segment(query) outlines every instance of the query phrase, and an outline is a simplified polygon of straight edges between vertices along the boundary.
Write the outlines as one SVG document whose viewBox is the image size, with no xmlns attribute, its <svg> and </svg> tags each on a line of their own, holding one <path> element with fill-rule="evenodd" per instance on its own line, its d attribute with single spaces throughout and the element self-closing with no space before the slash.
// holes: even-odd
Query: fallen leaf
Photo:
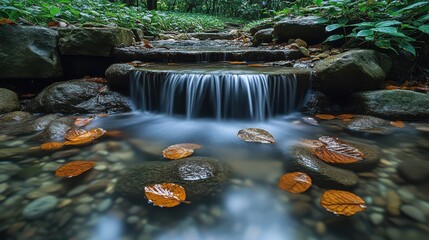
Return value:
<svg viewBox="0 0 429 240">
<path fill-rule="evenodd" d="M 237 134 L 238 137 L 243 140 L 248 142 L 267 143 L 275 143 L 275 139 L 274 138 L 270 133 L 265 130 L 257 128 L 247 128 L 245 129 L 241 129 Z"/>
<path fill-rule="evenodd" d="M 306 174 L 301 172 L 294 172 L 290 173 L 287 173 L 281 176 L 279 182 L 278 181 L 278 186 L 280 189 L 288 191 L 292 193 L 300 193 L 304 192 L 312 185 L 312 181 L 310 177 Z"/>
<path fill-rule="evenodd" d="M 400 87 L 392 85 L 389 85 L 384 88 L 387 90 L 391 90 L 400 89 Z"/>
<path fill-rule="evenodd" d="M 107 131 L 104 135 L 107 137 L 120 137 L 124 135 L 121 131 L 115 130 L 111 130 Z"/>
<path fill-rule="evenodd" d="M 346 118 L 341 120 L 344 122 L 349 122 L 353 119 L 351 118 Z"/>
<path fill-rule="evenodd" d="M 358 212 L 366 210 L 366 205 L 364 200 L 360 197 L 352 193 L 347 191 L 335 190 L 326 190 L 322 195 L 320 202 L 321 206 L 322 206 L 328 211 L 338 215 L 351 216 Z"/>
<path fill-rule="evenodd" d="M 162 153 L 164 158 L 170 159 L 173 160 L 184 158 L 185 158 L 193 154 L 194 151 L 191 149 L 180 147 L 171 147 L 164 149 Z"/>
<path fill-rule="evenodd" d="M 247 62 L 241 61 L 232 61 L 228 62 L 229 64 L 234 65 L 243 65 L 247 64 Z"/>
<path fill-rule="evenodd" d="M 77 117 L 74 122 L 75 125 L 79 127 L 83 127 L 89 124 L 94 118 L 95 117 L 86 117 L 80 118 L 82 117 Z"/>
<path fill-rule="evenodd" d="M 202 146 L 198 144 L 192 143 L 183 143 L 179 144 L 175 144 L 168 147 L 171 148 L 176 147 L 189 149 L 193 150 L 197 150 L 202 148 Z"/>
<path fill-rule="evenodd" d="M 65 140 L 64 145 L 68 146 L 83 145 L 91 143 L 96 139 L 92 137 L 88 137 L 86 138 L 81 138 L 77 140 L 70 141 L 66 141 Z"/>
<path fill-rule="evenodd" d="M 153 48 L 153 47 L 148 40 L 144 39 L 143 38 L 144 47 L 147 48 Z"/>
<path fill-rule="evenodd" d="M 78 161 L 73 161 L 65 164 L 58 168 L 55 172 L 55 176 L 60 177 L 66 177 L 68 178 L 77 176 L 89 170 L 96 165 L 96 161 L 92 161 L 76 160 Z"/>
<path fill-rule="evenodd" d="M 316 126 L 319 125 L 316 119 L 315 119 L 311 117 L 303 117 L 302 120 L 303 122 L 308 124 Z"/>
<path fill-rule="evenodd" d="M 68 24 L 64 22 L 60 21 L 50 21 L 52 22 L 48 22 L 47 25 L 49 27 L 67 27 Z"/>
<path fill-rule="evenodd" d="M 246 44 L 247 42 L 246 38 L 244 34 L 242 34 L 241 37 L 243 44 Z"/>
<path fill-rule="evenodd" d="M 326 145 L 320 147 L 315 150 L 315 155 L 325 162 L 334 163 L 351 163 L 356 162 L 363 159 L 364 154 L 356 148 L 345 143 L 336 138 L 325 136 L 323 136 L 318 139 Z"/>
<path fill-rule="evenodd" d="M 64 144 L 65 143 L 59 142 L 47 142 L 49 143 L 44 143 L 40 145 L 40 149 L 45 150 L 57 150 L 62 148 Z"/>
<path fill-rule="evenodd" d="M 399 128 L 403 128 L 405 127 L 405 123 L 402 121 L 391 121 L 390 124 L 395 127 Z"/>
<path fill-rule="evenodd" d="M 335 119 L 335 116 L 334 115 L 326 114 L 316 114 L 315 117 L 323 120 L 330 120 Z"/>
<path fill-rule="evenodd" d="M 80 129 L 72 128 L 68 130 L 65 133 L 64 137 L 66 140 L 70 140 L 71 141 L 76 138 L 87 133 L 87 131 L 83 129 Z"/>
<path fill-rule="evenodd" d="M 14 25 L 17 24 L 13 21 L 7 18 L 1 18 L 0 21 L 0 26 L 3 25 Z"/>
<path fill-rule="evenodd" d="M 85 80 L 85 81 L 98 83 L 103 84 L 107 83 L 107 80 L 105 78 L 97 77 L 88 77 L 83 79 Z"/>
<path fill-rule="evenodd" d="M 323 146 L 326 145 L 322 142 L 318 140 L 306 139 L 302 139 L 297 143 L 300 145 L 306 148 L 311 150 L 313 152 L 318 148 Z"/>
<path fill-rule="evenodd" d="M 191 203 L 186 200 L 186 194 L 185 189 L 181 186 L 177 184 L 171 183 L 162 183 L 160 184 L 156 184 L 145 186 L 145 194 L 147 199 L 155 205 L 161 207 L 173 207 L 177 206 L 181 203 Z"/>
<path fill-rule="evenodd" d="M 102 118 L 107 117 L 110 115 L 103 113 L 101 113 L 97 115 L 97 117 L 101 117 Z"/>
<path fill-rule="evenodd" d="M 268 65 L 262 64 L 249 64 L 246 66 L 253 67 L 265 67 Z"/>
<path fill-rule="evenodd" d="M 105 134 L 106 132 L 107 131 L 101 128 L 95 128 L 88 131 L 88 132 L 92 134 L 94 137 L 95 138 L 99 138 Z"/>
<path fill-rule="evenodd" d="M 355 116 L 352 114 L 341 114 L 334 117 L 341 120 L 347 119 L 351 119 Z"/>
</svg>

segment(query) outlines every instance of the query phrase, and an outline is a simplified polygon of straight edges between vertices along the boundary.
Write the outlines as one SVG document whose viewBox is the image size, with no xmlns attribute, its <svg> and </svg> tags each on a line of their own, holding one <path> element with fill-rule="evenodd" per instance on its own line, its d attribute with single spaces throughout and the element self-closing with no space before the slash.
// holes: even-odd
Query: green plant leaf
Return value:
<svg viewBox="0 0 429 240">
<path fill-rule="evenodd" d="M 403 49 L 408 52 L 410 52 L 415 58 L 416 54 L 416 51 L 414 47 L 409 43 L 408 42 L 404 42 L 404 43 L 399 44 L 399 48 Z"/>
<path fill-rule="evenodd" d="M 418 27 L 419 30 L 427 34 L 429 34 L 429 25 L 420 25 L 422 26 Z"/>
<path fill-rule="evenodd" d="M 344 38 L 344 37 L 343 35 L 335 34 L 337 35 L 332 35 L 327 38 L 324 42 L 334 41 Z"/>
<path fill-rule="evenodd" d="M 395 20 L 391 20 L 389 21 L 384 21 L 377 23 L 376 23 L 375 27 L 387 27 L 396 25 L 400 25 L 402 23 L 400 22 Z"/>
<path fill-rule="evenodd" d="M 392 48 L 391 44 L 389 40 L 379 40 L 375 42 L 375 44 L 376 46 L 381 48 L 388 49 Z"/>
<path fill-rule="evenodd" d="M 370 30 L 377 32 L 379 32 L 389 34 L 393 34 L 398 32 L 397 28 L 393 27 L 379 27 L 375 28 L 371 28 Z"/>
<path fill-rule="evenodd" d="M 422 2 L 413 3 L 415 4 L 410 5 L 398 10 L 399 11 L 394 12 L 394 14 L 399 14 L 406 11 L 417 8 L 421 7 L 429 3 L 426 1 L 420 1 Z"/>
<path fill-rule="evenodd" d="M 372 36 L 374 35 L 374 31 L 370 30 L 360 30 L 357 34 L 356 36 L 359 37 L 365 37 Z"/>
<path fill-rule="evenodd" d="M 349 23 L 349 19 L 344 17 L 342 17 L 337 20 L 339 24 L 343 25 L 343 26 L 347 24 L 348 21 Z"/>
<path fill-rule="evenodd" d="M 60 13 L 61 11 L 59 8 L 55 7 L 51 7 L 49 11 L 52 16 L 54 16 Z"/>
<path fill-rule="evenodd" d="M 353 24 L 350 26 L 361 27 L 375 27 L 375 23 L 373 22 L 360 22 L 362 23 Z"/>
<path fill-rule="evenodd" d="M 326 26 L 325 30 L 328 32 L 330 32 L 339 28 L 344 27 L 344 25 L 342 24 L 332 24 L 327 26 Z"/>
<path fill-rule="evenodd" d="M 419 21 L 423 23 L 427 21 L 429 21 L 429 14 L 427 14 L 423 16 L 416 20 Z"/>
</svg>

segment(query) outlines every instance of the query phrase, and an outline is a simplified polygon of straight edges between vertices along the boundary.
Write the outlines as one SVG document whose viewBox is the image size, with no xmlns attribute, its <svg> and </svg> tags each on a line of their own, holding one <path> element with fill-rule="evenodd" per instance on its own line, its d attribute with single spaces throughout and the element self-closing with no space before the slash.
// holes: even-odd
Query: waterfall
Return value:
<svg viewBox="0 0 429 240">
<path fill-rule="evenodd" d="M 193 73 L 179 73 L 152 71 L 133 71 L 131 78 L 131 96 L 137 108 L 143 111 L 163 113 L 170 115 L 185 115 L 188 119 L 200 118 L 264 120 L 273 116 L 287 114 L 296 110 L 303 100 L 306 91 L 298 91 L 296 75 L 239 74 Z"/>
</svg>

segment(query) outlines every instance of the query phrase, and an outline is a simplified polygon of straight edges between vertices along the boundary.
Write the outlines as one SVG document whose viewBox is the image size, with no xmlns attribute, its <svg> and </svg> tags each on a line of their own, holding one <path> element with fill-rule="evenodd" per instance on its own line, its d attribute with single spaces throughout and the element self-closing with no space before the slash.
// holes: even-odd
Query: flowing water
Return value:
<svg viewBox="0 0 429 240">
<path fill-rule="evenodd" d="M 184 72 L 179 74 L 163 73 L 162 76 L 170 80 L 156 87 L 154 92 L 169 98 L 189 90 L 182 98 L 175 101 L 162 98 L 163 102 L 153 112 L 139 111 L 96 118 L 87 128 L 101 127 L 109 131 L 118 130 L 119 134 L 99 139 L 92 145 L 71 147 L 57 152 L 30 153 L 29 148 L 41 144 L 28 135 L 0 133 L 0 155 L 17 148 L 28 150 L 12 157 L 2 158 L 0 162 L 0 239 L 98 239 L 102 240 L 125 239 L 195 240 L 204 239 L 267 239 L 271 240 L 284 239 L 427 239 L 429 212 L 429 184 L 411 184 L 397 176 L 396 167 L 404 161 L 420 159 L 426 161 L 429 144 L 429 123 L 406 123 L 406 127 L 385 135 L 356 134 L 345 130 L 343 122 L 339 120 L 323 121 L 317 126 L 308 125 L 301 120 L 302 114 L 290 112 L 300 104 L 294 103 L 278 112 L 267 113 L 263 108 L 273 103 L 266 95 L 269 82 L 265 76 L 241 74 L 228 77 L 215 76 L 211 73 L 199 73 L 191 74 Z M 350 217 L 341 217 L 326 211 L 319 203 L 321 194 L 326 190 L 313 185 L 306 193 L 298 194 L 288 193 L 277 188 L 277 182 L 280 176 L 286 172 L 287 149 L 301 138 L 315 139 L 324 135 L 378 146 L 382 152 L 382 162 L 374 169 L 360 174 L 359 186 L 351 192 L 363 197 L 367 204 L 367 210 Z M 217 158 L 231 168 L 231 176 L 225 189 L 215 197 L 181 205 L 175 208 L 158 208 L 146 202 L 132 202 L 114 194 L 115 183 L 122 174 L 140 164 L 152 161 L 169 161 L 161 157 L 162 150 L 170 145 L 185 142 L 200 143 L 203 147 L 193 155 Z M 231 119 L 234 115 L 223 115 L 224 97 L 239 98 L 233 94 L 250 94 L 236 85 L 255 90 L 251 96 L 266 102 L 263 107 L 253 104 L 254 99 L 243 103 L 240 108 L 254 107 L 255 114 L 246 113 L 247 119 Z M 76 178 L 65 179 L 54 176 L 54 171 L 69 160 L 96 160 L 94 169 Z M 260 144 L 244 142 L 237 137 L 237 131 L 249 127 L 264 128 L 276 138 L 276 144 Z M 160 77 L 138 71 L 135 76 L 133 95 L 139 108 L 149 110 L 152 105 L 144 102 L 143 96 L 135 92 L 138 83 L 143 93 L 150 82 Z M 193 118 L 201 112 L 191 100 L 202 101 L 204 87 L 218 94 L 208 93 L 209 101 L 221 105 L 210 110 L 218 120 L 206 117 Z M 28 213 L 28 205 L 35 200 L 47 196 L 55 203 L 40 203 L 33 211 L 39 211 L 37 217 Z M 287 92 L 292 91 L 295 78 L 285 77 L 276 81 L 291 81 L 279 87 Z M 177 115 L 170 109 L 175 105 L 186 106 L 186 110 Z M 224 82 L 223 88 L 208 80 L 207 76 Z M 277 101 L 287 101 L 288 97 L 276 96 Z M 196 82 L 199 87 L 189 85 L 186 80 Z M 226 104 L 226 108 L 235 106 Z"/>
</svg>

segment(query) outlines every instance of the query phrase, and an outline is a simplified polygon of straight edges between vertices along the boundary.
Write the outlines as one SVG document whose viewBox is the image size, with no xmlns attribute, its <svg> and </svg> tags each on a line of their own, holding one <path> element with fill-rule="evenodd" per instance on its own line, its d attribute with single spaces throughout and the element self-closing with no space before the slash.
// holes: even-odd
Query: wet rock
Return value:
<svg viewBox="0 0 429 240">
<path fill-rule="evenodd" d="M 351 50 L 340 54 L 326 58 L 316 63 L 314 70 L 316 77 L 314 81 L 314 89 L 321 91 L 330 96 L 340 96 L 347 97 L 352 93 L 361 91 L 381 89 L 381 88 L 385 78 L 391 67 L 391 62 L 388 56 L 373 50 Z"/>
<path fill-rule="evenodd" d="M 303 40 L 298 38 L 297 40 L 296 38 L 294 42 L 300 47 L 308 48 L 306 47 L 308 47 L 307 43 Z M 310 53 L 310 51 L 307 52 Z"/>
<path fill-rule="evenodd" d="M 120 64 L 114 64 L 109 67 L 106 71 L 105 74 L 107 81 L 108 86 L 114 89 L 126 90 L 127 91 L 129 90 L 131 73 L 135 68 L 132 66 L 128 64 L 122 64 L 118 63 Z"/>
<path fill-rule="evenodd" d="M 62 117 L 55 120 L 50 123 L 42 133 L 41 132 L 40 138 L 47 140 L 51 140 L 64 141 L 64 135 L 67 130 L 73 127 L 74 127 L 74 122 L 73 118 L 71 116 L 67 117 Z"/>
<path fill-rule="evenodd" d="M 140 200 L 145 199 L 144 187 L 148 185 L 159 183 L 176 183 L 182 186 L 186 189 L 187 199 L 192 200 L 199 199 L 217 194 L 221 188 L 227 181 L 229 173 L 228 169 L 222 164 L 215 159 L 202 157 L 192 157 L 184 159 L 167 162 L 148 162 L 138 167 L 129 170 L 119 178 L 115 188 L 115 192 L 120 195 L 132 199 Z"/>
<path fill-rule="evenodd" d="M 260 30 L 253 36 L 252 41 L 252 42 L 254 46 L 258 46 L 262 43 L 271 43 L 273 40 L 273 36 L 272 36 L 274 29 L 272 28 L 267 28 L 269 29 L 264 29 Z"/>
<path fill-rule="evenodd" d="M 18 25 L 3 25 L 0 29 L 0 59 L 0 78 L 49 78 L 60 77 L 62 74 L 62 68 L 60 62 L 59 54 L 57 48 L 57 44 L 58 32 L 51 29 L 37 26 L 23 26 L 16 24 Z"/>
<path fill-rule="evenodd" d="M 25 129 L 26 132 L 39 131 L 45 130 L 47 126 L 52 122 L 57 119 L 61 117 L 59 114 L 49 114 L 36 119 L 28 124 L 28 125 Z"/>
<path fill-rule="evenodd" d="M 377 225 L 379 225 L 382 221 L 383 223 L 384 217 L 382 214 L 378 213 L 372 213 L 369 215 L 370 221 L 371 219 L 372 224 Z"/>
<path fill-rule="evenodd" d="M 233 32 L 231 33 L 191 33 L 187 35 L 191 38 L 195 38 L 201 40 L 210 40 L 208 39 L 215 40 L 233 40 L 238 37 L 240 36 L 238 35 Z"/>
<path fill-rule="evenodd" d="M 69 150 L 59 151 L 52 154 L 51 157 L 52 159 L 56 159 L 69 158 L 79 154 L 80 152 L 80 150 L 78 149 L 71 149 Z"/>
<path fill-rule="evenodd" d="M 312 152 L 304 147 L 300 146 L 292 146 L 289 152 L 289 158 L 286 163 L 286 167 L 287 171 L 300 171 L 308 174 L 312 179 L 314 184 L 318 186 L 323 188 L 346 189 L 350 189 L 356 187 L 358 183 L 359 179 L 357 175 L 351 171 L 339 168 L 329 165 L 316 157 Z"/>
<path fill-rule="evenodd" d="M 274 24 L 275 24 L 274 22 L 270 20 L 267 20 L 255 26 L 250 29 L 250 33 L 252 36 L 256 34 L 259 31 L 264 29 L 273 28 Z"/>
<path fill-rule="evenodd" d="M 311 115 L 320 114 L 340 114 L 346 112 L 345 110 L 344 112 L 345 107 L 340 106 L 335 99 L 333 99 L 321 92 L 317 91 L 313 91 L 309 96 L 307 101 L 304 105 L 302 111 L 303 112 Z"/>
<path fill-rule="evenodd" d="M 133 42 L 134 33 L 128 29 L 116 27 L 87 27 L 85 28 L 58 28 L 59 36 L 59 44 L 58 44 L 61 54 L 66 55 L 100 56 L 106 57 L 109 56 L 113 48 L 121 45 L 130 46 Z"/>
<path fill-rule="evenodd" d="M 57 206 L 58 200 L 56 197 L 52 196 L 44 196 L 46 197 L 39 198 L 29 203 L 23 210 L 23 217 L 26 219 L 35 219 L 43 217 L 50 211 L 52 210 Z"/>
<path fill-rule="evenodd" d="M 296 202 L 291 205 L 291 214 L 292 214 L 296 217 L 300 218 L 308 216 L 310 214 L 311 214 L 312 207 L 309 203 L 303 202 Z"/>
<path fill-rule="evenodd" d="M 359 132 L 375 134 L 388 134 L 392 132 L 393 130 L 392 126 L 389 121 L 387 121 L 383 119 L 375 117 L 362 115 L 356 115 L 346 124 L 346 128 L 352 131 Z"/>
<path fill-rule="evenodd" d="M 406 90 L 380 90 L 378 91 L 371 91 L 356 93 L 353 96 L 351 104 L 355 110 L 355 111 L 366 115 L 370 115 L 382 118 L 395 120 L 399 119 L 402 120 L 416 120 L 420 119 L 424 120 L 429 118 L 429 98 L 429 94 L 420 93 Z"/>
<path fill-rule="evenodd" d="M 400 209 L 401 201 L 400 197 L 395 191 L 391 190 L 389 190 L 386 194 L 387 206 L 387 210 L 391 216 L 399 216 L 400 214 Z"/>
<path fill-rule="evenodd" d="M 142 29 L 136 28 L 132 28 L 131 31 L 133 32 L 135 41 L 138 42 L 143 41 L 144 37 L 144 33 L 143 33 Z"/>
<path fill-rule="evenodd" d="M 277 22 L 274 26 L 274 34 L 277 38 L 277 41 L 281 43 L 286 42 L 290 39 L 295 39 L 299 38 L 302 39 L 311 45 L 321 43 L 327 38 L 327 34 L 325 30 L 325 24 L 318 23 L 317 21 L 320 17 L 310 16 L 302 16 L 304 17 L 285 18 L 281 21 Z"/>
<path fill-rule="evenodd" d="M 32 116 L 30 113 L 21 111 L 13 111 L 15 112 L 11 112 L 1 115 L 0 118 L 0 124 L 3 126 L 10 124 L 12 124 L 22 122 L 28 120 L 32 118 Z"/>
<path fill-rule="evenodd" d="M 4 88 L 0 88 L 0 114 L 6 113 L 14 111 L 17 111 L 21 109 L 20 103 L 19 102 L 18 97 L 16 93 L 10 90 Z"/>
<path fill-rule="evenodd" d="M 75 209 L 75 212 L 80 215 L 85 215 L 89 214 L 92 210 L 91 206 L 86 204 L 80 204 L 82 205 L 78 205 Z"/>
<path fill-rule="evenodd" d="M 423 183 L 429 180 L 429 161 L 420 160 L 412 159 L 406 159 L 408 160 L 404 161 L 398 165 L 397 170 L 398 174 L 403 178 L 408 181 L 414 183 Z"/>
<path fill-rule="evenodd" d="M 303 47 L 299 47 L 300 52 L 306 57 L 310 57 L 310 52 L 307 48 Z"/>
<path fill-rule="evenodd" d="M 9 186 L 8 183 L 1 183 L 0 186 L 0 194 L 1 194 L 7 190 Z"/>
<path fill-rule="evenodd" d="M 402 205 L 400 209 L 403 214 L 415 220 L 415 221 L 422 222 L 426 222 L 426 218 L 424 214 L 423 214 L 421 210 L 413 206 L 409 205 Z"/>
<path fill-rule="evenodd" d="M 105 199 L 98 204 L 97 205 L 97 209 L 99 212 L 103 212 L 110 208 L 112 204 L 112 200 L 109 198 L 107 199 Z"/>
<path fill-rule="evenodd" d="M 47 87 L 40 93 L 29 104 L 29 110 L 33 112 L 60 113 L 104 113 L 127 112 L 131 110 L 129 101 L 123 96 L 118 93 L 111 91 L 102 84 L 83 80 L 71 80 L 69 81 L 55 83 Z"/>
</svg>

